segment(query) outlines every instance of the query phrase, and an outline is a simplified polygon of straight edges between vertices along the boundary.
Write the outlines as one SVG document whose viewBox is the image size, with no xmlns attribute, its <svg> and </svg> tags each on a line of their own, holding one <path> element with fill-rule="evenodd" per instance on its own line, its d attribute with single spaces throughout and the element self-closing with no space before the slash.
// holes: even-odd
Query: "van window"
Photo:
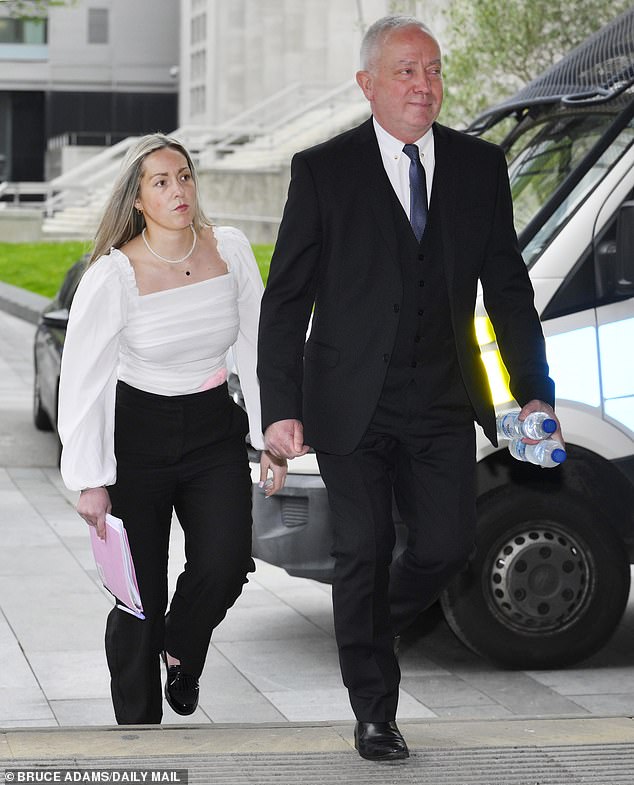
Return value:
<svg viewBox="0 0 634 785">
<path fill-rule="evenodd" d="M 510 150 L 509 174 L 514 202 L 516 228 L 521 239 L 522 232 L 573 172 L 577 173 L 579 165 L 614 122 L 615 114 L 606 112 L 555 117 L 535 126 L 518 138 Z M 634 121 L 631 122 L 589 168 L 583 177 L 560 202 L 523 249 L 524 261 L 529 267 L 548 245 L 578 207 L 616 161 L 634 141 Z"/>
<path fill-rule="evenodd" d="M 551 319 L 631 298 L 629 291 L 620 291 L 618 283 L 619 274 L 616 267 L 617 225 L 616 214 L 594 239 L 593 243 L 579 259 L 541 315 L 542 321 Z M 630 203 L 634 198 L 634 192 L 630 192 L 625 201 Z"/>
</svg>

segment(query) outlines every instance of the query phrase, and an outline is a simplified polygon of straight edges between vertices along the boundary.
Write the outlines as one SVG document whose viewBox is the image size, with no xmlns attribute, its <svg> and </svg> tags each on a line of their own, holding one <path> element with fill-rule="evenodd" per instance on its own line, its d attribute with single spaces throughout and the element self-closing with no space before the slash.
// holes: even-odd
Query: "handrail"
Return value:
<svg viewBox="0 0 634 785">
<path fill-rule="evenodd" d="M 118 142 L 135 135 L 135 132 L 115 131 L 96 132 L 90 131 L 68 131 L 47 139 L 47 149 L 50 151 L 59 149 L 69 146 L 86 146 L 90 147 L 94 146 L 109 147 Z"/>
<path fill-rule="evenodd" d="M 311 101 L 302 107 L 297 108 L 285 117 L 280 118 L 269 127 L 269 131 L 274 131 L 283 126 L 293 121 L 299 117 L 312 111 L 323 107 L 333 103 L 333 99 L 338 99 L 346 93 L 352 88 L 356 86 L 355 80 L 349 80 L 344 83 L 331 90 L 327 93 Z"/>
<path fill-rule="evenodd" d="M 345 82 L 327 89 L 324 84 L 295 82 L 216 127 L 182 126 L 170 134 L 181 140 L 200 164 L 204 165 L 238 149 L 245 149 L 245 140 L 259 139 L 261 143 L 246 145 L 251 149 L 271 148 L 276 144 L 283 144 L 307 126 L 314 126 L 314 112 L 328 107 L 333 113 L 337 106 L 347 105 L 345 99 L 355 84 L 351 79 Z M 61 209 L 76 205 L 98 204 L 101 200 L 99 190 L 112 183 L 120 165 L 121 159 L 138 138 L 133 136 L 113 144 L 46 183 L 0 183 L 0 208 L 8 203 L 18 207 L 40 209 L 49 218 Z M 286 134 L 279 132 L 286 128 Z"/>
<path fill-rule="evenodd" d="M 64 187 L 68 184 L 72 184 L 78 178 L 85 182 L 85 174 L 92 174 L 93 178 L 98 177 L 98 173 L 101 166 L 105 164 L 111 164 L 114 160 L 118 163 L 120 159 L 131 146 L 138 137 L 129 137 L 97 153 L 89 159 L 77 165 L 67 172 L 56 177 L 51 180 L 51 184 L 57 187 Z M 97 174 L 94 173 L 97 168 Z"/>
<path fill-rule="evenodd" d="M 0 184 L 0 197 L 14 197 L 11 201 L 4 199 L 1 204 L 10 204 L 20 206 L 36 207 L 41 207 L 41 202 L 35 202 L 23 203 L 19 200 L 21 195 L 28 196 L 40 196 L 45 197 L 40 201 L 44 201 L 50 192 L 50 183 L 33 181 L 17 182 L 6 181 Z"/>
<path fill-rule="evenodd" d="M 237 116 L 229 123 L 215 129 L 207 134 L 208 144 L 204 145 L 203 155 L 206 161 L 217 157 L 217 153 L 229 152 L 243 146 L 242 137 L 261 138 L 276 132 L 280 128 L 292 123 L 300 117 L 314 110 L 340 102 L 342 97 L 356 84 L 352 79 L 323 92 L 308 101 L 304 100 L 303 94 L 319 89 L 315 83 L 295 83 L 280 91 L 249 110 Z M 277 104 L 292 97 L 289 110 L 284 112 L 279 109 L 272 113 L 272 119 L 266 122 L 265 109 L 269 111 Z M 174 134 L 180 138 L 186 138 L 191 129 L 186 126 L 179 129 Z M 228 131 L 223 137 L 217 133 L 224 128 Z M 257 122 L 251 125 L 248 121 L 250 117 L 256 118 Z"/>
<path fill-rule="evenodd" d="M 289 143 L 308 128 L 318 127 L 324 117 L 336 117 L 338 111 L 345 107 L 356 106 L 358 100 L 365 105 L 354 81 L 349 80 L 309 101 L 296 101 L 291 111 L 277 117 L 246 144 L 242 140 L 229 137 L 204 149 L 201 154 L 201 164 L 210 166 L 217 162 L 223 161 L 230 165 L 234 154 L 240 151 L 269 151 L 279 148 L 285 157 L 288 151 L 283 152 Z M 351 98 L 354 87 L 354 100 Z"/>
</svg>

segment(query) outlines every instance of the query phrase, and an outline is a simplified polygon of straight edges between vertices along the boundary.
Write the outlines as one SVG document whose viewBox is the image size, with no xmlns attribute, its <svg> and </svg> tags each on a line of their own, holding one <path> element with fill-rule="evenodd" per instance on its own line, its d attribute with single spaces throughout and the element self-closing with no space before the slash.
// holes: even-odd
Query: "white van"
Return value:
<svg viewBox="0 0 634 785">
<path fill-rule="evenodd" d="M 500 139 L 508 158 L 518 236 L 535 291 L 535 302 L 543 324 L 551 373 L 556 383 L 557 409 L 567 443 L 568 460 L 557 469 L 545 470 L 513 460 L 503 442 L 497 449 L 478 433 L 478 550 L 471 564 L 444 592 L 440 600 L 447 621 L 459 638 L 477 653 L 503 665 L 522 668 L 556 667 L 590 656 L 606 642 L 621 619 L 629 595 L 631 562 L 634 556 L 634 9 L 630 9 L 581 45 L 510 100 L 483 113 L 467 131 Z M 327 497 L 313 454 L 290 462 L 287 488 L 267 501 L 254 489 L 254 555 L 293 574 L 328 581 L 332 577 L 331 534 Z M 514 406 L 490 323 L 480 301 L 475 312 L 476 326 L 497 409 Z"/>
</svg>

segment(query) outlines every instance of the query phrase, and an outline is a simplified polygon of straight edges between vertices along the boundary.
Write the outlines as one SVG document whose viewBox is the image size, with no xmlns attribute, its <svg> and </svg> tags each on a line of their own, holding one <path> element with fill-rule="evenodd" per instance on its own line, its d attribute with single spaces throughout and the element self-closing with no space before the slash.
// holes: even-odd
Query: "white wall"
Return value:
<svg viewBox="0 0 634 785">
<path fill-rule="evenodd" d="M 181 0 L 180 125 L 218 125 L 234 117 L 295 82 L 335 86 L 353 78 L 358 66 L 358 52 L 363 31 L 378 18 L 395 10 L 414 14 L 434 28 L 441 21 L 439 0 L 412 0 L 396 3 L 391 0 Z"/>
<path fill-rule="evenodd" d="M 144 91 L 173 89 L 174 81 L 169 69 L 178 64 L 178 29 L 180 12 L 177 0 L 81 0 L 77 5 L 66 8 L 52 8 L 50 14 L 50 50 L 51 78 L 57 88 L 69 90 L 94 89 L 115 89 L 121 91 Z M 110 26 L 107 44 L 90 44 L 87 40 L 89 8 L 108 9 Z"/>
<path fill-rule="evenodd" d="M 178 0 L 79 0 L 69 7 L 49 7 L 48 46 L 38 47 L 37 58 L 10 60 L 10 51 L 6 47 L 4 56 L 0 51 L 0 90 L 46 90 L 55 89 L 71 91 L 112 90 L 136 92 L 169 91 L 174 90 L 175 78 L 169 70 L 178 65 L 180 9 Z M 109 35 L 107 44 L 88 44 L 88 12 L 90 8 L 109 9 Z"/>
</svg>

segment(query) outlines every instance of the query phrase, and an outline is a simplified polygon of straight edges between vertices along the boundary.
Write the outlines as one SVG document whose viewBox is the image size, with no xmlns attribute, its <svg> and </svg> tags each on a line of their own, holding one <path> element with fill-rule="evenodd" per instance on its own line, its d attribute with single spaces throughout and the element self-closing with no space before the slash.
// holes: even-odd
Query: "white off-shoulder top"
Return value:
<svg viewBox="0 0 634 785">
<path fill-rule="evenodd" d="M 263 284 L 250 244 L 242 232 L 232 227 L 214 227 L 218 250 L 228 269 L 228 273 L 207 280 L 145 295 L 139 295 L 133 269 L 126 255 L 115 248 L 92 264 L 82 277 L 72 304 L 62 359 L 59 398 L 58 428 L 62 445 L 61 473 L 66 486 L 72 490 L 111 485 L 116 481 L 116 461 L 114 452 L 115 389 L 119 379 L 138 389 L 157 394 L 170 396 L 199 392 L 212 379 L 224 378 L 227 371 L 227 355 L 230 348 L 237 368 L 249 418 L 251 443 L 258 449 L 264 448 L 261 427 L 259 389 L 256 372 L 257 333 Z"/>
</svg>

